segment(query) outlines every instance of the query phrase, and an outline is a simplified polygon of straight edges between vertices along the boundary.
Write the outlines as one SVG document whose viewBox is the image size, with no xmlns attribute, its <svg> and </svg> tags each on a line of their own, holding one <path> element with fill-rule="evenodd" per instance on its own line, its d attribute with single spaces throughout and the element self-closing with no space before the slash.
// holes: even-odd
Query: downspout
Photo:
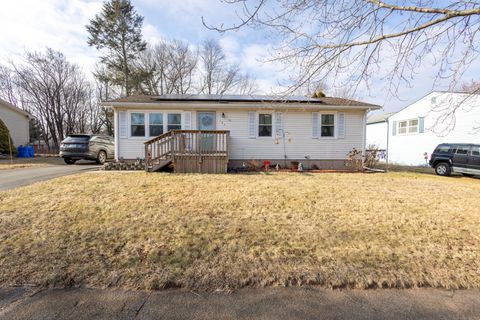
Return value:
<svg viewBox="0 0 480 320">
<path fill-rule="evenodd" d="M 114 132 L 115 150 L 115 161 L 117 161 L 118 163 L 119 157 L 119 141 L 118 122 L 118 113 L 116 108 L 113 108 L 114 112 Z"/>
<path fill-rule="evenodd" d="M 362 169 L 365 165 L 366 149 L 366 121 L 367 115 L 370 110 L 371 109 L 366 109 L 368 110 L 365 110 L 363 118 L 363 128 L 362 147 Z"/>
<path fill-rule="evenodd" d="M 386 153 L 386 170 L 388 173 L 389 165 L 389 142 L 390 128 L 390 124 L 389 119 L 388 117 L 386 121 L 387 123 L 387 136 Z"/>
</svg>

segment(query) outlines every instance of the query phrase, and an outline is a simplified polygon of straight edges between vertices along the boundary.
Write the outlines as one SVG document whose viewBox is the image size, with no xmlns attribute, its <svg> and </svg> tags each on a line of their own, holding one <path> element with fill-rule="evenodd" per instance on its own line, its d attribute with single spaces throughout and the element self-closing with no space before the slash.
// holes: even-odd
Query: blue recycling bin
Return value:
<svg viewBox="0 0 480 320">
<path fill-rule="evenodd" d="M 17 149 L 17 157 L 21 158 L 25 158 L 25 147 L 21 146 L 18 146 Z"/>
<path fill-rule="evenodd" d="M 34 157 L 34 150 L 33 146 L 21 146 L 17 147 L 17 157 L 20 158 L 30 158 Z"/>
<path fill-rule="evenodd" d="M 34 156 L 34 148 L 35 147 L 31 146 L 26 147 L 28 148 L 28 157 L 33 158 Z"/>
</svg>

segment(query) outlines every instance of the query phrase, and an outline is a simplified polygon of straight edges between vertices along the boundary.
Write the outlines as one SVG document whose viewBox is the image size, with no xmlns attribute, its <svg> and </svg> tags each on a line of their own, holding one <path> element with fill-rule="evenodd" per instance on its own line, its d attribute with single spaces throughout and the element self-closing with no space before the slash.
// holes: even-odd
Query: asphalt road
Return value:
<svg viewBox="0 0 480 320">
<path fill-rule="evenodd" d="M 480 319 L 480 290 L 467 290 L 453 291 L 434 289 L 413 289 L 403 290 L 389 289 L 367 290 L 329 290 L 310 287 L 302 288 L 282 288 L 244 289 L 230 294 L 222 293 L 198 293 L 175 289 L 154 292 L 88 289 L 51 289 L 40 291 L 30 288 L 0 288 L 0 319 L 119 319 L 274 319 L 278 320 L 289 319 L 450 319 Z"/>
<path fill-rule="evenodd" d="M 11 189 L 54 178 L 90 170 L 97 170 L 101 166 L 90 164 L 79 164 L 77 165 L 53 165 L 42 167 L 23 168 L 6 170 L 0 170 L 0 191 Z"/>
</svg>

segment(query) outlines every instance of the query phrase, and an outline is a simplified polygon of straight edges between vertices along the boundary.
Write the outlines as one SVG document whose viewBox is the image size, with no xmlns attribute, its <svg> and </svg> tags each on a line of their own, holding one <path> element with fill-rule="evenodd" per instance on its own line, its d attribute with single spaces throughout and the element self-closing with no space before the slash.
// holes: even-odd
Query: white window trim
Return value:
<svg viewBox="0 0 480 320">
<path fill-rule="evenodd" d="M 182 129 L 183 110 L 127 110 L 127 120 L 128 136 L 127 134 L 128 139 L 137 140 L 143 140 L 150 139 L 156 136 L 150 136 L 150 127 L 149 123 L 150 123 L 149 119 L 150 113 L 163 113 L 163 125 L 164 133 L 167 132 L 168 126 L 168 114 L 173 114 L 173 113 L 181 115 L 181 120 L 180 125 Z M 131 113 L 143 113 L 145 116 L 145 136 L 132 136 L 131 131 Z"/>
<path fill-rule="evenodd" d="M 143 110 L 129 110 L 128 113 L 127 122 L 128 126 L 128 138 L 130 139 L 143 140 L 148 137 L 148 125 L 147 127 L 148 119 L 148 112 Z M 132 130 L 131 115 L 134 113 L 142 113 L 145 115 L 144 116 L 145 136 L 132 136 Z"/>
<path fill-rule="evenodd" d="M 162 119 L 163 133 L 167 132 L 166 131 L 165 122 L 165 113 L 162 111 L 150 111 L 149 110 L 148 115 L 146 118 L 148 130 L 148 133 L 146 129 L 146 137 L 148 138 L 152 138 L 156 136 L 150 136 L 150 114 L 162 114 Z"/>
<path fill-rule="evenodd" d="M 275 112 L 273 111 L 265 111 L 261 110 L 263 111 L 256 111 L 256 117 L 255 121 L 256 131 L 256 138 L 264 140 L 264 139 L 268 140 L 273 139 L 271 140 L 275 139 L 276 126 L 275 125 Z M 259 136 L 259 115 L 262 114 L 270 114 L 272 117 L 272 135 L 270 136 Z"/>
<path fill-rule="evenodd" d="M 183 112 L 183 111 L 176 112 L 168 111 L 163 113 L 165 114 L 163 115 L 164 119 L 164 133 L 169 131 L 168 128 L 168 115 L 171 114 L 180 114 L 180 129 L 175 129 L 178 130 L 182 130 Z M 177 123 L 176 125 L 178 125 Z"/>
<path fill-rule="evenodd" d="M 418 118 L 412 118 L 410 119 L 397 121 L 397 132 L 396 130 L 397 135 L 403 136 L 410 135 L 415 135 L 419 134 L 420 124 L 420 119 Z M 417 128 L 416 132 L 409 132 L 411 126 L 410 125 L 410 121 L 412 121 L 413 120 L 417 120 Z M 403 123 L 401 122 L 406 122 L 407 124 L 406 128 L 405 126 L 406 132 L 407 133 L 400 133 L 400 123 Z"/>
<path fill-rule="evenodd" d="M 338 112 L 336 111 L 322 111 L 317 113 L 319 114 L 318 121 L 319 134 L 317 139 L 327 139 L 325 140 L 332 139 L 337 139 L 338 137 Z M 322 131 L 322 115 L 334 115 L 334 135 L 333 137 L 327 136 L 323 136 L 321 135 Z"/>
</svg>

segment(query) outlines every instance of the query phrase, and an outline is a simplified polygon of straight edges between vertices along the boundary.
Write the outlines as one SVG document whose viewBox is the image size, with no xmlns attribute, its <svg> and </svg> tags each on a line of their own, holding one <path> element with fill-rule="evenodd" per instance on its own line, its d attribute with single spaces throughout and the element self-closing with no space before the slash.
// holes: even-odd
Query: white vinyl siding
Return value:
<svg viewBox="0 0 480 320">
<path fill-rule="evenodd" d="M 288 159 L 303 159 L 307 155 L 312 159 L 345 159 L 348 152 L 355 148 L 361 150 L 363 146 L 362 136 L 363 134 L 363 111 L 352 111 L 344 112 L 346 130 L 344 139 L 326 138 L 312 139 L 312 112 L 300 112 L 286 111 L 282 112 L 283 121 L 283 125 L 285 133 L 285 147 Z M 258 139 L 252 140 L 249 136 L 249 128 L 248 124 L 249 113 L 246 111 L 225 111 L 227 121 L 222 121 L 222 123 L 217 123 L 217 129 L 222 130 L 230 130 L 230 159 L 283 159 L 284 156 L 282 136 L 275 139 Z"/>
<path fill-rule="evenodd" d="M 424 153 L 429 157 L 436 147 L 438 145 L 442 143 L 475 143 L 480 140 L 480 131 L 473 129 L 479 125 L 480 113 L 480 95 L 470 95 L 458 93 L 434 92 L 430 94 L 393 115 L 389 119 L 390 126 L 389 139 L 389 162 L 404 165 L 426 165 Z M 400 134 L 398 131 L 398 125 L 401 121 L 418 119 L 418 134 Z M 461 106 L 455 114 L 454 127 L 451 127 L 452 122 L 441 117 L 445 115 L 444 109 L 449 106 L 454 106 L 461 102 Z M 411 130 L 416 131 L 415 123 L 412 123 Z"/>
<path fill-rule="evenodd" d="M 0 100 L 0 118 L 5 124 L 10 133 L 14 146 L 27 145 L 29 142 L 29 121 L 28 117 L 5 106 L 3 106 Z"/>
<path fill-rule="evenodd" d="M 257 137 L 257 127 L 258 115 L 262 111 L 232 110 L 217 111 L 216 118 L 216 130 L 230 130 L 229 141 L 229 156 L 231 160 L 240 159 L 244 160 L 255 159 L 284 159 L 284 141 L 285 149 L 288 159 L 303 159 L 308 156 L 312 159 L 322 159 L 326 160 L 345 159 L 348 152 L 355 148 L 361 151 L 363 144 L 363 110 L 344 111 L 345 135 L 343 139 L 327 138 L 312 139 L 312 112 L 306 111 L 292 111 L 272 112 L 273 133 L 274 137 Z M 119 157 L 126 159 L 144 158 L 144 147 L 143 142 L 148 139 L 130 138 L 132 139 L 119 139 Z M 278 135 L 277 127 L 280 123 L 276 115 L 281 113 L 281 124 L 285 133 L 285 142 L 282 135 Z M 192 111 L 192 128 L 196 130 L 196 113 Z M 162 111 L 164 116 L 170 111 Z M 160 112 L 151 110 L 141 112 Z M 320 113 L 330 114 L 333 112 L 321 112 Z M 317 116 L 317 124 L 321 120 Z"/>
</svg>

